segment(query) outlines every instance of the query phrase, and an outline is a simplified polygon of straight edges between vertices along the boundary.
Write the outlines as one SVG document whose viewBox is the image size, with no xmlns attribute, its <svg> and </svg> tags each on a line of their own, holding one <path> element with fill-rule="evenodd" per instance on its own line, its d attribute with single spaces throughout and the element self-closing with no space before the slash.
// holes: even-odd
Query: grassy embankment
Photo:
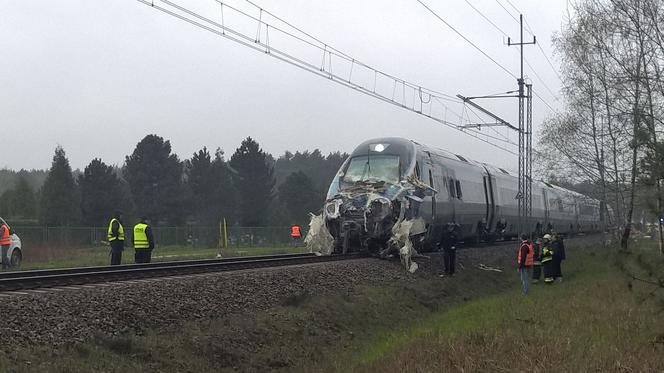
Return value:
<svg viewBox="0 0 664 373">
<path fill-rule="evenodd" d="M 101 266 L 110 264 L 109 247 L 102 247 L 59 249 L 43 248 L 36 248 L 25 252 L 21 270 L 61 268 L 93 266 Z M 217 248 L 196 248 L 188 246 L 168 246 L 156 248 L 153 252 L 153 261 L 160 261 L 213 258 L 221 251 Z M 305 247 L 249 247 L 247 248 L 237 248 L 221 249 L 222 257 L 260 255 L 304 252 Z M 127 247 L 124 252 L 122 260 L 123 264 L 130 264 L 134 262 L 134 251 L 133 247 Z"/>
<path fill-rule="evenodd" d="M 664 290 L 657 283 L 657 277 L 664 277 L 664 259 L 652 248 L 640 248 L 629 254 L 607 253 L 602 249 L 594 253 L 575 254 L 567 261 L 565 282 L 548 286 L 543 284 L 534 286 L 528 297 L 513 292 L 472 301 L 436 315 L 426 322 L 405 330 L 385 334 L 357 353 L 336 361 L 335 367 L 338 371 L 387 372 L 422 372 L 463 371 L 471 372 L 504 371 L 580 372 L 587 371 L 655 372 L 664 370 L 664 319 L 660 316 L 664 308 Z"/>
</svg>

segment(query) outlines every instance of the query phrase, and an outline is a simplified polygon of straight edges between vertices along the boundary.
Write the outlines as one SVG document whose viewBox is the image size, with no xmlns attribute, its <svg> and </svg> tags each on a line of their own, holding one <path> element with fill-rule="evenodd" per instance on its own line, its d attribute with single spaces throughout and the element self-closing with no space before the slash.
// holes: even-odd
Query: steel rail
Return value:
<svg viewBox="0 0 664 373">
<path fill-rule="evenodd" d="M 144 264 L 138 264 L 115 266 L 90 267 L 44 270 L 8 272 L 0 274 L 0 291 L 14 291 L 63 286 L 89 284 L 104 282 L 123 281 L 158 277 L 162 277 L 243 270 L 329 262 L 362 258 L 362 255 L 347 255 L 317 256 L 313 254 L 287 254 L 283 255 L 275 255 L 218 259 L 159 262 Z"/>
</svg>

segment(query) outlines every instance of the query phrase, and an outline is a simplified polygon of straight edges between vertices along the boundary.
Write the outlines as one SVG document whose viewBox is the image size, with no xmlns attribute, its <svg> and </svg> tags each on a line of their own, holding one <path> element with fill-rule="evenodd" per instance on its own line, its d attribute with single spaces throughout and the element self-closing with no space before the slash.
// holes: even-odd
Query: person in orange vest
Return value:
<svg viewBox="0 0 664 373">
<path fill-rule="evenodd" d="M 0 241 L 2 260 L 2 269 L 6 269 L 10 267 L 10 260 L 8 256 L 9 249 L 11 244 L 11 237 L 9 227 L 3 222 L 0 226 Z"/>
<path fill-rule="evenodd" d="M 534 252 L 532 243 L 528 239 L 527 235 L 523 234 L 521 236 L 521 242 L 518 253 L 517 260 L 518 268 L 520 276 L 522 287 L 523 294 L 527 294 L 529 290 L 529 281 L 532 274 L 532 269 L 534 261 Z"/>
<path fill-rule="evenodd" d="M 291 232 L 290 232 L 293 242 L 293 246 L 297 248 L 301 239 L 301 228 L 299 225 L 295 224 L 291 226 Z"/>
</svg>

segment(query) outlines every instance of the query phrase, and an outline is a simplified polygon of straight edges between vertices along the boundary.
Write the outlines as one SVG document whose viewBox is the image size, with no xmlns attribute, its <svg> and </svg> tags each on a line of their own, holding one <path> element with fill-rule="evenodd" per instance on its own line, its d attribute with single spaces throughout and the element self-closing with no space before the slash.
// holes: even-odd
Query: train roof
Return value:
<svg viewBox="0 0 664 373">
<path fill-rule="evenodd" d="M 463 155 L 456 154 L 443 149 L 422 144 L 416 141 L 398 137 L 386 137 L 382 138 L 376 138 L 365 141 L 359 147 L 375 143 L 392 143 L 404 149 L 414 145 L 423 151 L 427 151 L 437 155 L 454 161 L 458 161 L 478 167 L 484 168 L 496 175 L 507 175 L 516 178 L 518 177 L 518 172 L 510 169 L 506 169 L 482 162 L 476 161 Z M 568 196 L 579 198 L 594 200 L 592 198 L 580 193 L 540 180 L 533 180 L 533 184 L 543 187 L 545 186 Z"/>
</svg>

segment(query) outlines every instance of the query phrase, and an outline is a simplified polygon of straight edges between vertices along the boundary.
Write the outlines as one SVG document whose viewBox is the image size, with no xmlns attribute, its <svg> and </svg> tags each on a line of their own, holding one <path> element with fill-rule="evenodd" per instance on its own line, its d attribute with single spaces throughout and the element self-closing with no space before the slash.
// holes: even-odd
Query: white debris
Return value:
<svg viewBox="0 0 664 373">
<path fill-rule="evenodd" d="M 323 214 L 317 215 L 310 214 L 311 218 L 308 232 L 304 240 L 304 242 L 310 252 L 322 255 L 330 255 L 333 249 L 334 239 L 326 227 L 325 221 Z"/>
<path fill-rule="evenodd" d="M 502 269 L 495 267 L 487 266 L 483 264 L 479 264 L 477 267 L 482 270 L 487 271 L 503 272 Z"/>
<path fill-rule="evenodd" d="M 422 218 L 418 219 L 404 220 L 405 212 L 407 208 L 405 200 L 402 205 L 399 217 L 397 221 L 392 228 L 392 236 L 387 244 L 392 247 L 397 247 L 401 261 L 405 269 L 412 273 L 414 273 L 418 268 L 417 263 L 412 260 L 413 255 L 417 255 L 417 252 L 414 248 L 410 238 L 412 234 L 420 233 L 423 223 Z"/>
</svg>

